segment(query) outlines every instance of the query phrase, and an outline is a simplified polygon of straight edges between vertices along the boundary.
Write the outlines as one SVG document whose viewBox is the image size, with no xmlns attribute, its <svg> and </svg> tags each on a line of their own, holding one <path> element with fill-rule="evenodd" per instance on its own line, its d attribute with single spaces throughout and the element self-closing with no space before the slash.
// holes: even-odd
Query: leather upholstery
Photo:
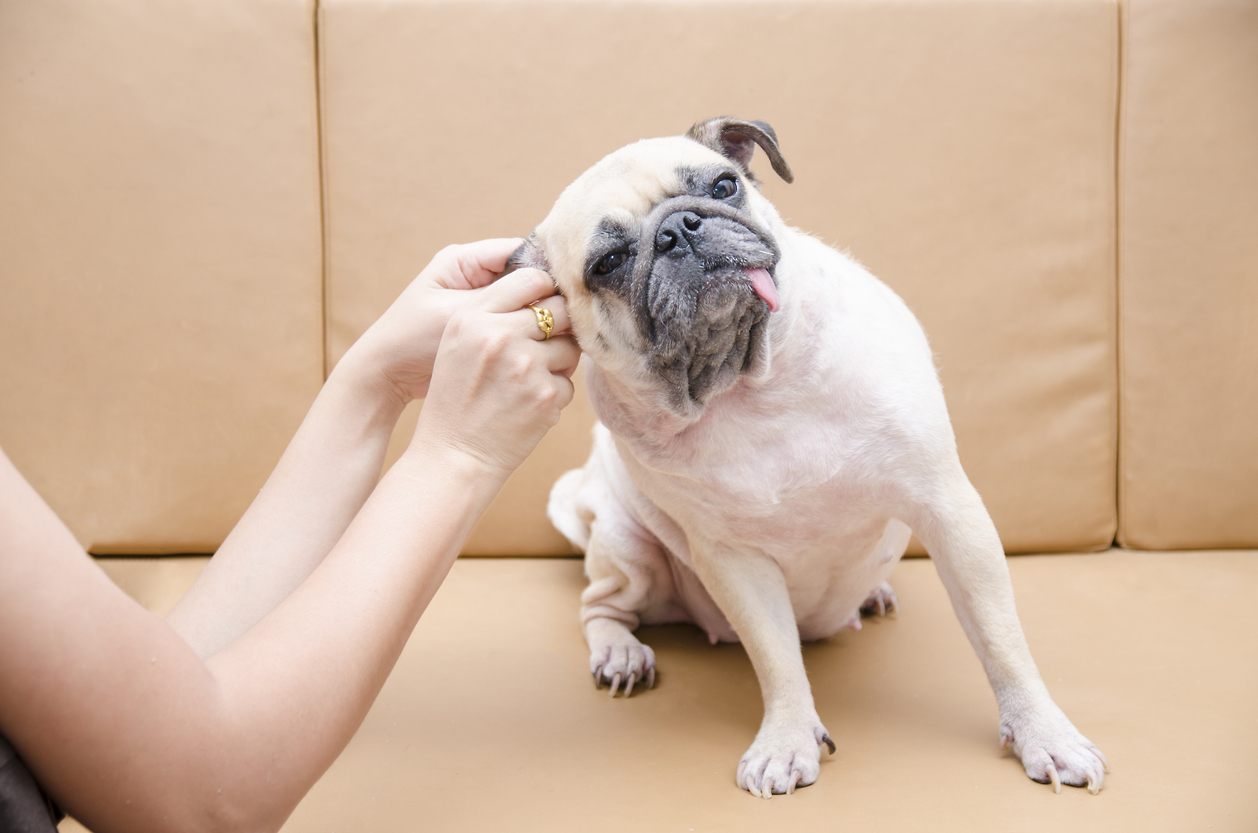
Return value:
<svg viewBox="0 0 1258 833">
<path fill-rule="evenodd" d="M 323 373 L 320 211 L 312 4 L 304 0 L 187 2 L 180 0 L 5 0 L 0 15 L 0 445 L 87 547 L 97 552 L 213 551 L 255 495 L 317 392 Z"/>
<path fill-rule="evenodd" d="M 759 160 L 764 189 L 791 222 L 851 252 L 903 295 L 921 319 L 936 351 L 964 463 L 1011 551 L 1107 547 L 1115 530 L 1114 113 L 1117 99 L 1118 11 L 1113 2 L 778 3 L 469 3 L 327 0 L 320 15 L 328 248 L 329 360 L 334 362 L 438 248 L 450 242 L 483 236 L 524 235 L 543 218 L 563 187 L 602 155 L 641 137 L 682 133 L 694 120 L 727 113 L 772 122 L 797 179 L 787 187 Z M 569 551 L 542 514 L 555 474 L 582 461 L 589 444 L 585 411 L 569 415 L 547 447 L 526 463 L 468 542 L 469 553 L 538 554 Z"/>
<path fill-rule="evenodd" d="M 256 492 L 315 394 L 323 373 L 441 245 L 491 235 L 526 234 L 568 182 L 604 153 L 640 137 L 682 132 L 693 120 L 725 112 L 775 124 L 798 181 L 786 187 L 758 160 L 765 190 L 792 222 L 851 252 L 909 301 L 934 344 L 963 459 L 1011 551 L 1098 549 L 1114 538 L 1135 547 L 1251 546 L 1258 542 L 1257 344 L 1258 106 L 1256 5 L 1232 0 L 1132 0 L 1120 9 L 1115 0 L 811 2 L 574 3 L 413 0 L 322 0 L 252 0 L 194 3 L 183 0 L 10 0 L 0 13 L 0 444 L 93 552 L 212 551 Z M 582 397 L 507 486 L 468 542 L 468 554 L 567 553 L 542 511 L 553 478 L 585 457 L 591 413 Z M 397 454 L 415 422 L 412 407 L 394 439 Z"/>
<path fill-rule="evenodd" d="M 1132 0 L 1125 9 L 1121 162 L 1120 265 L 1122 400 L 1120 491 L 1122 514 L 1121 543 L 1142 548 L 1253 547 L 1258 541 L 1258 3 L 1223 0 Z"/>
<path fill-rule="evenodd" d="M 659 668 L 656 689 L 624 699 L 593 688 L 576 612 L 585 582 L 577 559 L 460 559 L 429 607 L 354 740 L 288 819 L 284 833 L 373 830 L 502 831 L 713 831 L 873 830 L 955 833 L 1092 831 L 1252 833 L 1258 826 L 1251 765 L 1258 740 L 1252 693 L 1258 689 L 1258 624 L 1258 551 L 1161 553 L 1111 551 L 1096 555 L 1019 556 L 1007 559 L 1024 628 L 1045 682 L 1063 711 L 1107 754 L 1112 766 L 1099 797 L 1067 786 L 1060 795 L 1027 779 L 1017 758 L 999 748 L 997 711 L 987 682 L 930 562 L 906 558 L 890 578 L 902 605 L 896 613 L 802 648 L 818 712 L 839 750 L 823 757 L 819 782 L 790 796 L 758 801 L 734 785 L 734 770 L 762 719 L 761 691 L 742 645 L 710 645 L 700 629 L 684 625 L 641 628 L 638 635 L 655 650 Z M 101 560 L 110 576 L 152 610 L 166 611 L 196 575 L 200 559 Z"/>
</svg>

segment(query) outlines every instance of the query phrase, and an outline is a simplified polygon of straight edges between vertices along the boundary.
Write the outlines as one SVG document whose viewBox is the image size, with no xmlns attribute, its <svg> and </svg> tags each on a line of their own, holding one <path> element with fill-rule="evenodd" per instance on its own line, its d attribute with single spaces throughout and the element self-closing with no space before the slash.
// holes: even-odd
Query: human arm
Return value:
<svg viewBox="0 0 1258 833">
<path fill-rule="evenodd" d="M 338 362 L 264 487 L 198 578 L 166 619 L 203 659 L 213 655 L 257 623 L 308 577 L 345 531 L 379 479 L 390 435 L 405 403 L 426 395 L 434 359 L 446 324 L 459 309 L 478 308 L 489 300 L 487 290 L 520 240 L 498 239 L 444 248 Z M 534 282 L 536 289 L 523 289 L 535 299 L 550 295 L 554 287 L 543 273 L 533 272 L 515 278 Z"/>
<path fill-rule="evenodd" d="M 352 736 L 478 515 L 572 397 L 570 376 L 579 352 L 570 337 L 538 342 L 532 312 L 518 308 L 535 297 L 536 283 L 522 273 L 490 287 L 490 304 L 456 311 L 441 342 L 424 411 L 412 445 L 376 488 L 336 543 L 298 588 L 240 637 L 204 663 L 168 623 L 149 614 L 120 593 L 82 552 L 71 534 L 0 454 L 0 705 L 0 731 L 9 737 L 41 782 L 66 809 L 96 830 L 275 830 Z"/>
</svg>

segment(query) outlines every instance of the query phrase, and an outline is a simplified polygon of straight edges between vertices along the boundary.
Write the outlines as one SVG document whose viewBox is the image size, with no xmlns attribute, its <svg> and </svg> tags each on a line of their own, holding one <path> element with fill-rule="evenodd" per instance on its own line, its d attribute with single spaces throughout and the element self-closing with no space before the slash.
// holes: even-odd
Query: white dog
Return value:
<svg viewBox="0 0 1258 833">
<path fill-rule="evenodd" d="M 641 623 L 692 622 L 713 640 L 742 641 L 761 682 L 765 711 L 762 726 L 737 768 L 737 785 L 766 798 L 816 781 L 822 745 L 835 749 L 814 707 L 799 640 L 824 638 L 896 603 L 887 579 L 915 531 L 928 549 L 994 690 L 1001 713 L 1000 734 L 1037 782 L 1102 788 L 1105 759 L 1052 702 L 1021 631 L 1001 543 L 984 505 L 961 467 L 941 388 L 923 330 L 900 298 L 851 259 L 787 225 L 756 187 L 748 165 L 758 144 L 784 179 L 792 178 L 771 126 L 717 118 L 694 126 L 685 136 L 636 142 L 604 158 L 567 188 L 512 262 L 547 269 L 566 298 L 574 332 L 587 356 L 585 380 L 599 420 L 590 461 L 555 484 L 549 505 L 552 521 L 584 553 L 588 578 L 581 613 L 596 684 L 625 692 L 654 685 L 655 657 L 631 632 Z"/>
</svg>

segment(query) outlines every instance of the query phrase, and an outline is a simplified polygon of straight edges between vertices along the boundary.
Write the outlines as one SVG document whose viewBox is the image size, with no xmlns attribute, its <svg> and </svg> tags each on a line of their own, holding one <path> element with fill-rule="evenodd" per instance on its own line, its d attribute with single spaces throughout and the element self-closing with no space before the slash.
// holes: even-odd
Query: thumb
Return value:
<svg viewBox="0 0 1258 833">
<path fill-rule="evenodd" d="M 430 268 L 435 270 L 437 286 L 454 289 L 471 289 L 489 285 L 505 267 L 510 254 L 518 249 L 522 241 L 518 238 L 480 240 L 474 243 L 448 246 L 435 255 Z"/>
</svg>

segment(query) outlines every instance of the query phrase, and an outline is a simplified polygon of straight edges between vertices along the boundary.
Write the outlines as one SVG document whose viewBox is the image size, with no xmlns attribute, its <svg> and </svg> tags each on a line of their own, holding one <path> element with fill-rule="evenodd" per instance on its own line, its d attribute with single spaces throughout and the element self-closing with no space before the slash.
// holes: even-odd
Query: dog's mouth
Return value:
<svg viewBox="0 0 1258 833">
<path fill-rule="evenodd" d="M 650 350 L 648 360 L 653 372 L 665 382 L 677 407 L 685 409 L 704 403 L 736 382 L 738 377 L 765 360 L 767 347 L 766 325 L 769 315 L 782 307 L 773 272 L 779 255 L 771 236 L 743 213 L 710 200 L 681 197 L 658 206 L 645 223 L 639 241 L 633 288 L 641 329 Z"/>
<path fill-rule="evenodd" d="M 770 312 L 776 312 L 780 307 L 780 300 L 775 282 L 768 270 L 762 267 L 743 270 L 751 280 L 752 291 L 768 305 Z"/>
</svg>

